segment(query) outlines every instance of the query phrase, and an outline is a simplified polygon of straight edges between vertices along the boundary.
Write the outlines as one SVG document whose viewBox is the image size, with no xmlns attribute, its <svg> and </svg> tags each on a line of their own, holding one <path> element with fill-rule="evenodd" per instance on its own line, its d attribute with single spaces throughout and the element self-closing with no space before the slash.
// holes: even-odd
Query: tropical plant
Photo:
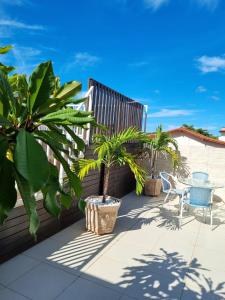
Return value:
<svg viewBox="0 0 225 300">
<path fill-rule="evenodd" d="M 81 194 L 81 183 L 77 174 L 71 171 L 68 161 L 75 162 L 78 152 L 83 150 L 85 146 L 84 141 L 78 137 L 70 127 L 71 126 L 86 128 L 87 124 L 94 123 L 94 119 L 91 112 L 80 111 L 67 106 L 81 103 L 86 99 L 79 99 L 75 97 L 81 90 L 81 83 L 73 81 L 60 85 L 59 78 L 54 75 L 51 60 L 38 65 L 29 78 L 25 75 L 17 74 L 9 76 L 10 67 L 1 64 L 0 77 L 0 220 L 2 224 L 17 202 L 17 187 L 23 201 L 29 220 L 29 231 L 34 236 L 39 226 L 39 219 L 36 207 L 36 196 L 38 191 L 43 194 L 43 204 L 45 208 L 52 216 L 59 217 L 62 207 L 68 208 L 72 201 L 72 196 L 75 195 L 79 198 Z M 55 159 L 60 162 L 68 178 L 68 189 L 60 184 L 59 179 L 58 169 L 50 162 L 40 142 L 48 145 L 53 152 Z M 10 50 L 10 46 L 0 48 L 0 53 L 5 53 Z M 77 149 L 73 148 L 76 142 Z"/>
<path fill-rule="evenodd" d="M 215 139 L 218 139 L 218 137 L 210 133 L 207 129 L 199 128 L 194 127 L 193 125 L 183 124 L 182 126 L 188 129 L 201 134 L 208 137 Z"/>
<path fill-rule="evenodd" d="M 79 177 L 82 179 L 88 174 L 90 170 L 96 169 L 100 169 L 103 164 L 104 168 L 105 177 L 104 175 L 103 194 L 103 202 L 105 202 L 108 191 L 109 186 L 110 170 L 113 166 L 119 165 L 120 166 L 124 165 L 128 165 L 135 177 L 136 181 L 136 194 L 141 194 L 145 180 L 145 173 L 142 169 L 135 161 L 135 156 L 127 151 L 125 144 L 130 141 L 146 142 L 149 140 L 146 135 L 135 128 L 131 127 L 117 134 L 110 136 L 100 134 L 94 136 L 95 149 L 95 153 L 97 153 L 97 159 L 85 159 L 79 160 L 79 164 L 80 168 Z"/>
<path fill-rule="evenodd" d="M 146 149 L 152 153 L 151 161 L 151 165 L 150 176 L 153 178 L 155 175 L 155 170 L 156 164 L 157 154 L 162 153 L 169 155 L 171 157 L 174 169 L 178 164 L 179 162 L 178 146 L 176 140 L 167 132 L 163 131 L 163 129 L 162 125 L 159 125 L 156 130 L 154 134 L 150 136 L 150 149 Z"/>
</svg>

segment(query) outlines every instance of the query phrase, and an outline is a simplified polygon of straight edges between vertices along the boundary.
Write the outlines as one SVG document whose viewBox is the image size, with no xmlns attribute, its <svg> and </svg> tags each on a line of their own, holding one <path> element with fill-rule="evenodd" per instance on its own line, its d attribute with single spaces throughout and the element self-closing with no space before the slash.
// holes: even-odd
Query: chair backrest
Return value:
<svg viewBox="0 0 225 300">
<path fill-rule="evenodd" d="M 189 192 L 189 197 L 190 205 L 201 206 L 206 207 L 212 202 L 213 190 L 214 189 L 208 188 L 194 187 L 190 187 Z"/>
<path fill-rule="evenodd" d="M 163 192 L 170 190 L 172 187 L 172 185 L 170 181 L 170 177 L 171 175 L 166 172 L 160 172 L 160 176 L 162 183 Z"/>
<path fill-rule="evenodd" d="M 207 173 L 203 172 L 193 172 L 192 175 L 192 179 L 193 179 L 205 182 L 206 181 L 208 180 L 209 176 Z"/>
</svg>

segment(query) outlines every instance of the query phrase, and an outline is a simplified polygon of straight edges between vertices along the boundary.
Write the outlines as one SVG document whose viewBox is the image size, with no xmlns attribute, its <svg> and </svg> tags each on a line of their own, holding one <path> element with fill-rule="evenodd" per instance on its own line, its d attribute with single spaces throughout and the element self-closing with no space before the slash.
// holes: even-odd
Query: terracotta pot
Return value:
<svg viewBox="0 0 225 300">
<path fill-rule="evenodd" d="M 159 196 L 161 192 L 162 182 L 161 184 L 161 179 L 157 179 L 147 178 L 145 183 L 144 190 L 145 195 L 152 196 Z"/>
<path fill-rule="evenodd" d="M 86 227 L 88 231 L 91 231 L 98 235 L 104 235 L 102 234 L 112 233 L 114 229 L 119 208 L 121 204 L 121 202 L 119 199 L 109 196 L 106 197 L 106 203 L 102 203 L 102 196 L 91 196 L 85 199 L 86 203 L 85 213 L 86 215 Z"/>
</svg>

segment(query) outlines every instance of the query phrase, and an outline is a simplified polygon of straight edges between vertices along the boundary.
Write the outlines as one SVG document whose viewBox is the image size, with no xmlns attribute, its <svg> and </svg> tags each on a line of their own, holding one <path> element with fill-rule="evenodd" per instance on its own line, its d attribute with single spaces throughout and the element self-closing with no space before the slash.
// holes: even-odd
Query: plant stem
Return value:
<svg viewBox="0 0 225 300">
<path fill-rule="evenodd" d="M 110 171 L 109 167 L 105 167 L 105 174 L 104 181 L 103 194 L 103 198 L 102 202 L 104 203 L 106 202 L 106 198 L 108 191 L 109 181 Z"/>
<path fill-rule="evenodd" d="M 158 152 L 154 151 L 152 163 L 151 173 L 152 179 L 154 177 L 154 173 L 156 158 L 157 153 Z"/>
</svg>

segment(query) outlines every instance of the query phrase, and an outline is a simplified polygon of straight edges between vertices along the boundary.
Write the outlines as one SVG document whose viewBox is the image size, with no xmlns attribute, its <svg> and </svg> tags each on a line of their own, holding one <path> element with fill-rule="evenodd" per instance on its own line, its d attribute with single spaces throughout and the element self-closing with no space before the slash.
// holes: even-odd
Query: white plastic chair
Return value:
<svg viewBox="0 0 225 300">
<path fill-rule="evenodd" d="M 193 172 L 192 175 L 192 179 L 205 182 L 207 181 L 209 177 L 208 173 L 202 172 Z"/>
<path fill-rule="evenodd" d="M 205 210 L 208 209 L 210 214 L 210 224 L 212 227 L 213 221 L 212 208 L 213 194 L 214 190 L 212 188 L 194 187 L 190 187 L 189 189 L 189 193 L 182 196 L 182 198 L 180 204 L 180 220 L 182 220 L 183 214 L 183 209 L 184 205 L 187 205 L 196 208 L 202 208 L 204 213 L 204 218 L 206 218 Z"/>
<path fill-rule="evenodd" d="M 169 196 L 172 195 L 178 195 L 180 199 L 182 198 L 185 193 L 187 193 L 188 190 L 186 189 L 182 189 L 176 188 L 176 185 L 177 181 L 176 177 L 166 172 L 160 172 L 160 177 L 162 182 L 162 186 L 163 192 L 167 194 L 164 200 L 164 204 L 167 201 Z M 172 184 L 173 181 L 173 186 Z"/>
</svg>

